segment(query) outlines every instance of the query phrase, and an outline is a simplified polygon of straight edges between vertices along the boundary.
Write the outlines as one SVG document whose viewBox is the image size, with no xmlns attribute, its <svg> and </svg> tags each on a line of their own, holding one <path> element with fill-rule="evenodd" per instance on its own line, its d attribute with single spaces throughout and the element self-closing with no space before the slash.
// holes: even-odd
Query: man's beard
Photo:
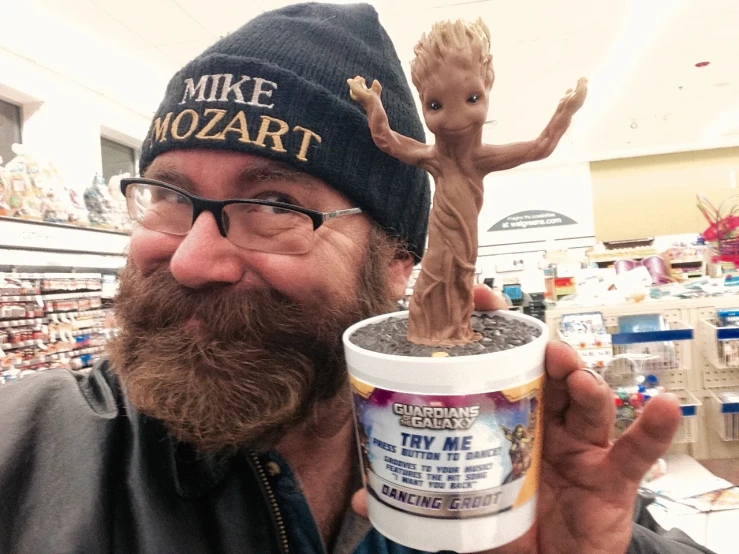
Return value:
<svg viewBox="0 0 739 554">
<path fill-rule="evenodd" d="M 353 305 L 304 304 L 293 301 L 276 291 L 250 290 L 236 292 L 219 285 L 198 291 L 180 285 L 166 268 L 161 268 L 146 276 L 129 264 L 123 272 L 116 304 L 119 333 L 108 345 L 111 362 L 132 404 L 139 411 L 162 422 L 176 439 L 189 443 L 201 452 L 218 452 L 233 446 L 262 450 L 274 447 L 288 430 L 303 423 L 322 402 L 333 398 L 345 388 L 347 378 L 341 337 L 344 330 L 356 321 L 393 310 L 394 306 L 387 289 L 387 264 L 393 252 L 386 241 L 370 241 L 365 265 L 359 273 Z"/>
</svg>

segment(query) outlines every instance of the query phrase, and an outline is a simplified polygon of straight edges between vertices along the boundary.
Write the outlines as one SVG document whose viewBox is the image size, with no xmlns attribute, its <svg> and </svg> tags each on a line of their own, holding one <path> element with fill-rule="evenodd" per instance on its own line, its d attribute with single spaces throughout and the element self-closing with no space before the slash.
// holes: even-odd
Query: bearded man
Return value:
<svg viewBox="0 0 739 554">
<path fill-rule="evenodd" d="M 423 130 L 395 50 L 371 6 L 304 4 L 265 13 L 209 48 L 174 76 L 141 149 L 141 177 L 121 181 L 131 217 L 137 222 L 116 305 L 119 333 L 109 346 L 109 355 L 88 374 L 53 370 L 0 389 L 0 553 L 149 553 L 153 554 L 312 553 L 399 554 L 412 551 L 381 536 L 357 512 L 365 512 L 341 341 L 342 330 L 359 319 L 392 310 L 424 248 L 430 201 L 428 177 L 376 149 L 363 112 L 350 98 L 345 79 L 359 73 L 384 84 L 383 99 L 392 128 L 423 143 Z M 679 418 L 678 406 L 669 397 L 652 399 L 638 422 L 613 446 L 608 439 L 614 413 L 608 388 L 598 376 L 582 370 L 578 356 L 564 344 L 552 344 L 548 350 L 544 458 L 537 525 L 507 552 L 697 552 L 631 524 L 638 479 L 669 446 Z M 502 305 L 489 290 L 476 290 L 477 308 L 491 310 Z"/>
</svg>

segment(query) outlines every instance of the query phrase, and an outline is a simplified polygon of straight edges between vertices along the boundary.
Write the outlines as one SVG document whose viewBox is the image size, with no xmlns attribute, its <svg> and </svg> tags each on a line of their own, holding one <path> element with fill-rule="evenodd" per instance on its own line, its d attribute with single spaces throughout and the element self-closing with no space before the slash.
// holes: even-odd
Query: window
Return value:
<svg viewBox="0 0 739 554">
<path fill-rule="evenodd" d="M 2 165 L 7 164 L 15 155 L 10 147 L 15 143 L 21 143 L 21 109 L 17 105 L 0 100 L 0 157 L 2 157 Z"/>
<path fill-rule="evenodd" d="M 101 146 L 103 173 L 104 178 L 107 184 L 112 177 L 125 173 L 129 173 L 131 177 L 135 175 L 136 155 L 135 149 L 105 138 L 101 138 Z"/>
</svg>

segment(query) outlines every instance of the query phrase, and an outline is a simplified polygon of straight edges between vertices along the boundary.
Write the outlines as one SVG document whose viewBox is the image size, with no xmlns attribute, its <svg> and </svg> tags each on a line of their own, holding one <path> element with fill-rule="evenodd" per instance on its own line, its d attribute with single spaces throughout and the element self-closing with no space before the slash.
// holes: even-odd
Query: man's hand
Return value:
<svg viewBox="0 0 739 554">
<path fill-rule="evenodd" d="M 581 553 L 624 554 L 631 539 L 632 517 L 637 488 L 642 477 L 652 465 L 668 448 L 680 420 L 679 403 L 673 395 L 660 395 L 650 400 L 641 415 L 614 444 L 610 440 L 614 419 L 614 406 L 611 393 L 606 383 L 595 373 L 582 369 L 583 364 L 575 350 L 565 343 L 553 342 L 548 347 L 546 360 L 547 378 L 544 395 L 544 445 L 536 524 L 523 538 L 492 552 L 499 554 L 530 553 L 563 554 Z M 483 310 L 501 308 L 506 304 L 487 287 L 478 286 L 475 290 L 476 309 Z M 365 491 L 359 491 L 352 500 L 352 507 L 361 515 L 367 515 Z"/>
</svg>

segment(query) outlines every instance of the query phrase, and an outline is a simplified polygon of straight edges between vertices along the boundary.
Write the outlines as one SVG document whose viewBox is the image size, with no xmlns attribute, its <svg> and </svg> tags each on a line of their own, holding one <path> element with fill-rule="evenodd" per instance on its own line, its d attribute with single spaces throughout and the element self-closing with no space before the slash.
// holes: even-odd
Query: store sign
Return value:
<svg viewBox="0 0 739 554">
<path fill-rule="evenodd" d="M 529 210 L 524 210 L 505 217 L 497 222 L 486 231 L 490 232 L 501 231 L 506 231 L 518 229 L 538 228 L 545 227 L 552 227 L 578 224 L 572 218 L 560 213 L 551 211 Z"/>
<path fill-rule="evenodd" d="M 585 163 L 539 167 L 523 167 L 515 170 L 498 172 L 488 175 L 484 181 L 484 200 L 478 226 L 479 231 L 478 242 L 485 255 L 508 252 L 542 251 L 556 241 L 561 245 L 587 240 L 594 235 L 591 182 L 589 164 Z"/>
</svg>

